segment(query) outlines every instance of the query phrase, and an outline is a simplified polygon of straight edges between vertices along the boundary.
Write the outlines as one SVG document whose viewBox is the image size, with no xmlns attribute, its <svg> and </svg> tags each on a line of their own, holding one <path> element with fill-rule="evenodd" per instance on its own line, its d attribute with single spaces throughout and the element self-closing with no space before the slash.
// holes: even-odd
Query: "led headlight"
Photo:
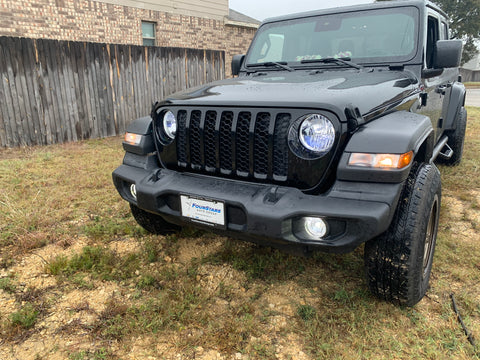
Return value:
<svg viewBox="0 0 480 360">
<path fill-rule="evenodd" d="M 168 111 L 164 113 L 163 118 L 163 125 L 165 133 L 170 139 L 174 139 L 177 129 L 177 121 L 173 112 L 169 111 Z"/>
<path fill-rule="evenodd" d="M 316 153 L 326 153 L 332 148 L 335 138 L 335 129 L 332 123 L 325 116 L 318 114 L 312 114 L 305 118 L 301 124 L 299 130 L 299 138 L 302 145 L 309 150 Z"/>
<path fill-rule="evenodd" d="M 323 219 L 315 217 L 306 217 L 302 219 L 304 220 L 304 226 L 307 233 L 313 239 L 321 239 L 326 235 L 328 231 L 328 227 L 326 223 Z"/>
</svg>

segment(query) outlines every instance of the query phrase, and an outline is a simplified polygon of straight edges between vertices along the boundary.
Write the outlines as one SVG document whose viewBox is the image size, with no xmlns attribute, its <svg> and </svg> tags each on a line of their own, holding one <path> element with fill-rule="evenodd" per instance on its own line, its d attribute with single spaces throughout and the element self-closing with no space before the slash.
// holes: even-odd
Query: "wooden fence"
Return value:
<svg viewBox="0 0 480 360">
<path fill-rule="evenodd" d="M 475 71 L 467 69 L 461 68 L 460 69 L 460 73 L 462 76 L 462 81 L 465 82 L 480 82 L 480 70 L 475 70 Z"/>
<path fill-rule="evenodd" d="M 123 133 L 129 122 L 136 118 L 150 114 L 152 103 L 174 92 L 225 77 L 225 55 L 223 51 L 198 50 L 194 49 L 151 47 L 58 41 L 7 37 L 0 37 L 0 147 L 9 147 L 58 143 L 117 135 Z"/>
</svg>

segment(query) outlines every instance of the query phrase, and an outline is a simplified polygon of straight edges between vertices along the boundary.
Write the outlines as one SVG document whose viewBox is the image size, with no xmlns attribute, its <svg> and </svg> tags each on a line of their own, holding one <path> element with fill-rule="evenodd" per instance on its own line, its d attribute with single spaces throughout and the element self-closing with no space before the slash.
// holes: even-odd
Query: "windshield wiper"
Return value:
<svg viewBox="0 0 480 360">
<path fill-rule="evenodd" d="M 346 65 L 357 69 L 362 69 L 363 67 L 359 65 L 352 62 L 350 57 L 343 57 L 339 58 L 327 57 L 329 58 L 315 59 L 310 59 L 302 60 L 301 62 L 302 64 L 315 63 L 334 63 Z"/>
<path fill-rule="evenodd" d="M 248 64 L 245 66 L 250 67 L 276 67 L 281 68 L 285 70 L 292 71 L 294 71 L 294 69 L 290 67 L 285 63 L 287 62 L 265 62 L 261 63 L 258 63 Z"/>
</svg>

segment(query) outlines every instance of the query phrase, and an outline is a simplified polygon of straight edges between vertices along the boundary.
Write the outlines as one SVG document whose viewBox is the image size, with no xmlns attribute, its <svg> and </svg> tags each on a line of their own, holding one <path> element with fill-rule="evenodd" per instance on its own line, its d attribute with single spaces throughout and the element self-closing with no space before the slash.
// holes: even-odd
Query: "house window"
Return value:
<svg viewBox="0 0 480 360">
<path fill-rule="evenodd" d="M 155 38 L 155 23 L 142 21 L 142 31 L 143 45 L 146 46 L 155 46 L 156 39 Z"/>
</svg>

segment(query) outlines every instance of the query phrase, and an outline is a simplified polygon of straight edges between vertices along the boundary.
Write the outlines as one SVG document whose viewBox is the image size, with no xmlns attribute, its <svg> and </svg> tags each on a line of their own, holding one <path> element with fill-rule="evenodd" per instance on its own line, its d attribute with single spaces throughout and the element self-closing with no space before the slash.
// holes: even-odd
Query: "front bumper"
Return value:
<svg viewBox="0 0 480 360">
<path fill-rule="evenodd" d="M 305 250 L 313 248 L 329 252 L 346 252 L 354 250 L 360 244 L 371 239 L 387 230 L 393 216 L 403 184 L 364 183 L 337 181 L 327 194 L 319 195 L 308 195 L 295 188 L 283 187 L 267 184 L 260 184 L 173 171 L 157 167 L 154 156 L 139 158 L 127 154 L 124 163 L 113 172 L 114 183 L 121 196 L 126 200 L 144 210 L 160 215 L 169 222 L 181 225 L 188 224 L 210 229 L 225 235 L 267 245 L 284 248 L 295 247 Z M 187 195 L 199 198 L 221 201 L 225 204 L 225 226 L 221 228 L 195 223 L 188 218 L 181 216 L 180 195 Z M 305 216 L 322 218 L 327 221 L 330 231 L 324 239 L 316 240 L 306 237 L 299 227 L 300 219 Z M 136 184 L 136 200 L 130 193 L 130 184 Z"/>
</svg>

